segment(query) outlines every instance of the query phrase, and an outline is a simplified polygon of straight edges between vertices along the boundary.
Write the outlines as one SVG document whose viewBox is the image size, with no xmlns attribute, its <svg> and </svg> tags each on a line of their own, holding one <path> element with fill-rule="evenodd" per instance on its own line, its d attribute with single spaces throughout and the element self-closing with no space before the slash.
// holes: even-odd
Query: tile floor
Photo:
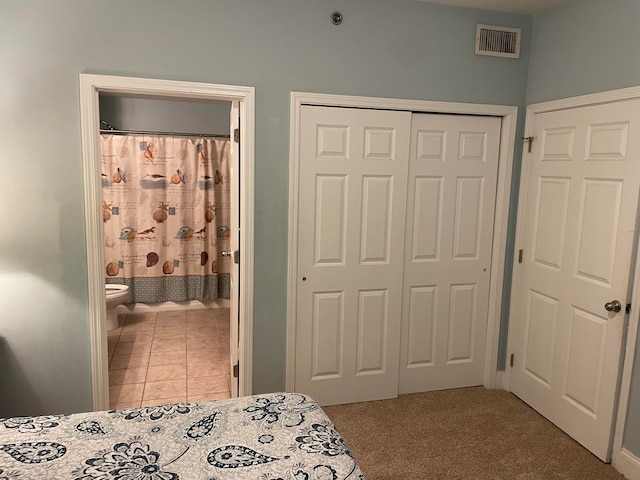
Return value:
<svg viewBox="0 0 640 480">
<path fill-rule="evenodd" d="M 119 316 L 121 327 L 108 332 L 109 361 L 109 382 L 110 408 L 130 408 L 189 401 L 230 398 L 229 353 L 229 309 L 214 309 L 125 314 Z"/>
</svg>

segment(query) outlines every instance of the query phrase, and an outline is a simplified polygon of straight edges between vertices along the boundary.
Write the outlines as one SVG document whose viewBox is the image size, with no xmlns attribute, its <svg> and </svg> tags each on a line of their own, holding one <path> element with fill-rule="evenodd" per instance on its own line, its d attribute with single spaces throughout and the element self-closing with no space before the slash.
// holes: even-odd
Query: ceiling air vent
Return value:
<svg viewBox="0 0 640 480">
<path fill-rule="evenodd" d="M 520 54 L 520 44 L 521 30 L 516 28 L 500 27 L 478 24 L 477 27 L 475 53 L 478 55 L 482 55 L 512 58 L 519 58 Z"/>
</svg>

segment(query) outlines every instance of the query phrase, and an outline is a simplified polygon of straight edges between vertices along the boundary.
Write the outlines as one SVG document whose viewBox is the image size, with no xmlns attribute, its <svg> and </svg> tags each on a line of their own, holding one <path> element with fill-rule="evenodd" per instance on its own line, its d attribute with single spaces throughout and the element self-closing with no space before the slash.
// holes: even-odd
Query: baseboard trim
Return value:
<svg viewBox="0 0 640 480">
<path fill-rule="evenodd" d="M 154 312 L 167 311 L 194 310 L 213 308 L 230 308 L 230 303 L 229 299 L 219 299 L 212 302 L 202 302 L 194 300 L 185 302 L 164 302 L 156 304 L 151 304 L 137 303 L 130 305 L 120 305 L 116 307 L 118 314 Z"/>
<path fill-rule="evenodd" d="M 505 372 L 503 371 L 496 371 L 495 377 L 495 381 L 493 387 L 495 389 L 504 390 L 508 390 L 505 386 Z"/>
<path fill-rule="evenodd" d="M 612 461 L 612 465 L 627 478 L 631 480 L 640 480 L 640 458 L 637 457 L 632 453 L 623 447 L 618 453 L 614 454 Z"/>
</svg>

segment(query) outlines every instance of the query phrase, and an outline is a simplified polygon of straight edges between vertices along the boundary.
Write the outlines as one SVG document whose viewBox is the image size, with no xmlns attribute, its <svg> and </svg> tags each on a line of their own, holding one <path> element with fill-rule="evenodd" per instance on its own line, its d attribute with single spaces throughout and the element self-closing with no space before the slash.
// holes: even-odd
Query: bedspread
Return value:
<svg viewBox="0 0 640 480">
<path fill-rule="evenodd" d="M 275 393 L 234 399 L 74 414 L 0 419 L 0 480 L 50 480 L 57 479 L 92 480 L 217 480 L 236 479 L 271 480 L 363 480 L 364 476 L 349 452 L 342 438 L 321 408 L 307 396 L 294 393 Z"/>
</svg>

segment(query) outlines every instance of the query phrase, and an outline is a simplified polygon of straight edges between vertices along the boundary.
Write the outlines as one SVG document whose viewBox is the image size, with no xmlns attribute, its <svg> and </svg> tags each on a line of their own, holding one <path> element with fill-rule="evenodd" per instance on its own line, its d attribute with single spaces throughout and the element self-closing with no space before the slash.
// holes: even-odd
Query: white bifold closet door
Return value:
<svg viewBox="0 0 640 480">
<path fill-rule="evenodd" d="M 404 260 L 402 326 L 399 394 L 478 385 L 483 384 L 487 318 L 501 119 L 494 117 L 424 114 L 413 114 L 412 122 Z"/>
<path fill-rule="evenodd" d="M 406 191 L 411 113 L 403 112 L 303 106 L 301 112 L 298 241 L 298 256 L 295 390 L 309 394 L 322 405 L 346 403 L 397 397 L 398 379 Z"/>
<path fill-rule="evenodd" d="M 323 405 L 346 403 L 397 397 L 399 392 L 424 391 L 483 384 L 489 279 L 500 130 L 499 118 L 310 106 L 301 109 L 299 170 L 298 259 L 294 390 L 309 394 Z"/>
</svg>

